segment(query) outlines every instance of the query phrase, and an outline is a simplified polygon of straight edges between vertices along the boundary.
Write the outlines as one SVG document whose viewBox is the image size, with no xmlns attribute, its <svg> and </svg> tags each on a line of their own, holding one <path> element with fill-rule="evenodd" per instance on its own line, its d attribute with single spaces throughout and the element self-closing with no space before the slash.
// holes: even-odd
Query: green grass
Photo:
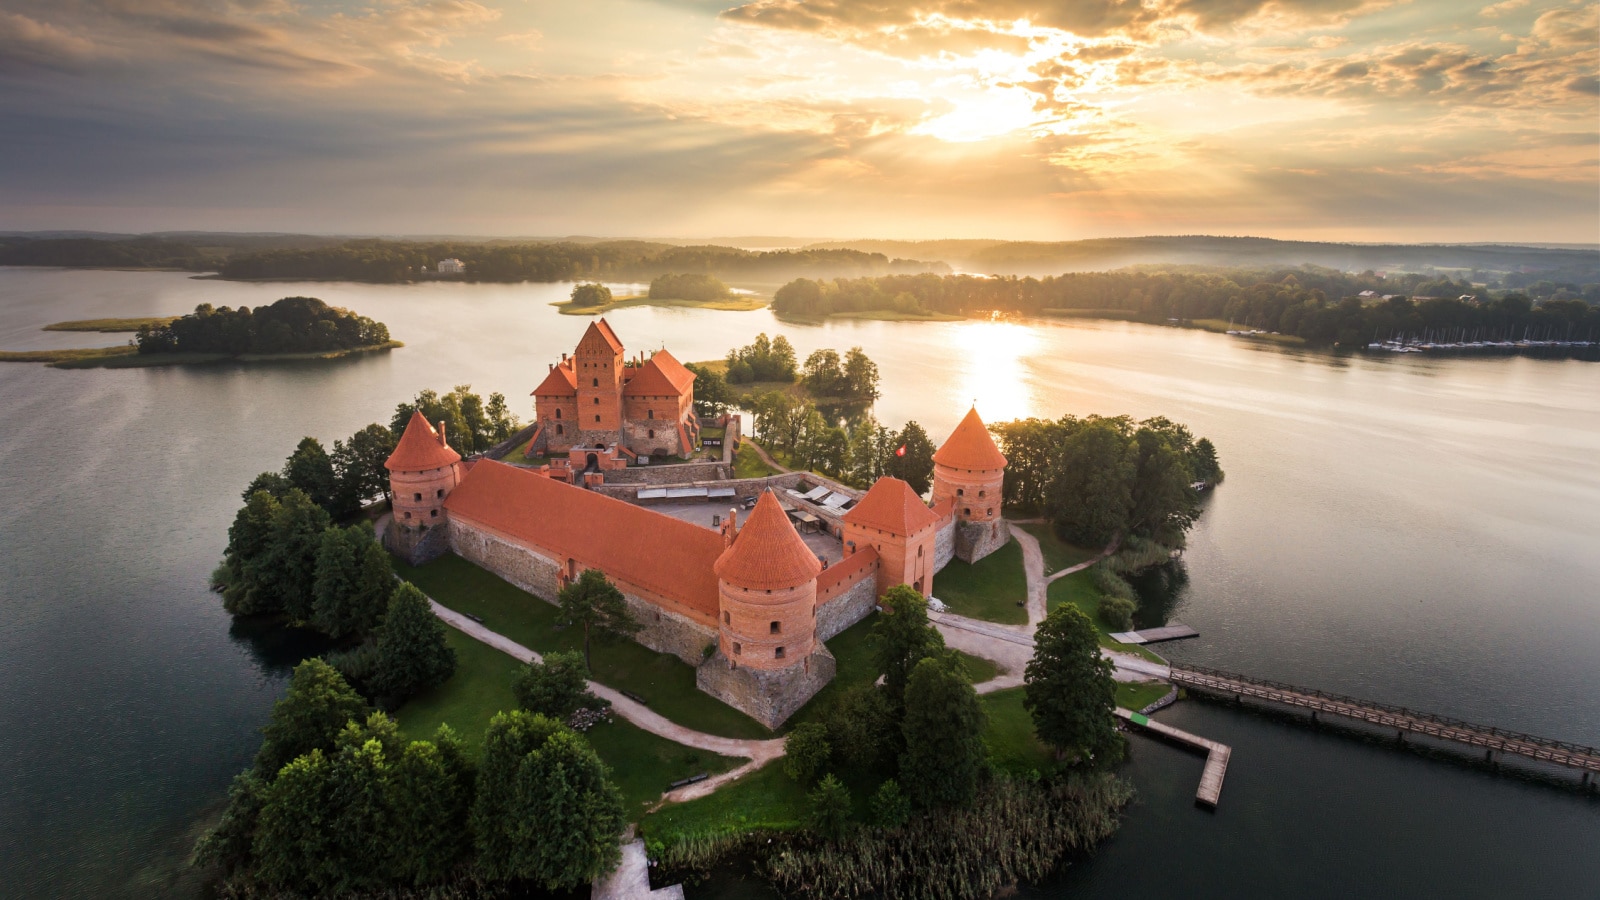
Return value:
<svg viewBox="0 0 1600 900">
<path fill-rule="evenodd" d="M 956 614 L 1002 624 L 1026 624 L 1028 620 L 1025 604 L 1028 596 L 1026 578 L 1020 544 L 1013 539 L 977 563 L 969 564 L 955 558 L 934 577 L 933 594 Z"/>
<path fill-rule="evenodd" d="M 765 477 L 771 475 L 779 474 L 778 470 L 769 465 L 760 457 L 747 440 L 741 444 L 734 458 L 734 478 L 740 479 Z"/>
<path fill-rule="evenodd" d="M 808 804 L 805 788 L 786 775 L 780 762 L 773 762 L 751 774 L 704 797 L 683 803 L 670 804 L 640 819 L 640 833 L 649 841 L 659 841 L 670 844 L 680 837 L 747 832 L 755 829 L 782 830 L 796 828 L 801 822 Z"/>
<path fill-rule="evenodd" d="M 1249 326 L 1233 324 L 1221 319 L 1195 319 L 1186 321 L 1185 326 L 1215 333 L 1225 333 L 1229 330 L 1248 330 Z M 1300 336 L 1280 334 L 1263 334 L 1248 336 L 1252 339 L 1290 345 L 1304 345 L 1307 341 Z"/>
<path fill-rule="evenodd" d="M 441 604 L 455 610 L 480 616 L 487 627 L 541 653 L 562 650 L 582 650 L 581 629 L 557 629 L 559 614 L 555 606 L 452 554 L 415 569 L 396 559 L 395 570 Z M 596 637 L 593 643 L 593 680 L 643 697 L 654 711 L 677 723 L 702 732 L 733 738 L 764 738 L 772 736 L 763 725 L 695 688 L 695 669 L 674 656 L 650 650 L 632 641 Z"/>
<path fill-rule="evenodd" d="M 227 361 L 244 363 L 289 360 L 335 359 L 342 357 L 389 350 L 404 346 L 401 341 L 391 341 L 380 345 L 336 351 L 274 354 L 244 354 L 237 356 L 219 353 L 163 353 L 141 354 L 131 346 L 33 351 L 0 351 L 0 362 L 39 362 L 58 368 L 76 369 L 87 368 L 138 368 L 177 365 L 200 365 Z"/>
<path fill-rule="evenodd" d="M 153 317 L 108 318 L 64 321 L 45 325 L 42 330 L 51 331 L 113 333 L 128 332 L 136 332 L 145 325 L 156 326 L 166 325 L 176 320 L 180 316 L 151 316 Z"/>
<path fill-rule="evenodd" d="M 1116 692 L 1117 706 L 1137 712 L 1167 695 L 1170 689 L 1168 684 L 1159 682 L 1119 683 Z"/>
<path fill-rule="evenodd" d="M 401 736 L 408 740 L 429 740 L 441 724 L 449 724 L 473 756 L 478 755 L 488 723 L 497 712 L 518 708 L 511 686 L 521 665 L 516 660 L 453 629 L 446 629 L 447 640 L 457 653 L 458 671 L 446 683 L 409 701 L 397 714 Z M 612 768 L 614 781 L 622 792 L 630 815 L 638 815 L 645 806 L 658 800 L 674 781 L 702 772 L 721 773 L 742 764 L 743 760 L 689 748 L 643 730 L 617 717 L 611 722 L 594 726 L 584 735 L 602 759 Z"/>
<path fill-rule="evenodd" d="M 1164 663 L 1162 658 L 1141 646 L 1120 643 L 1109 639 L 1110 630 L 1099 615 L 1099 607 L 1103 596 L 1094 586 L 1092 573 L 1087 569 L 1057 580 L 1050 585 L 1047 592 L 1047 609 L 1052 610 L 1063 603 L 1070 603 L 1088 616 L 1098 632 L 1100 646 L 1140 657 L 1153 662 Z"/>
<path fill-rule="evenodd" d="M 137 355 L 136 349 L 128 346 L 117 347 L 19 351 L 0 351 L 0 362 L 23 362 L 51 364 L 60 367 L 65 363 L 93 364 L 108 360 Z"/>
<path fill-rule="evenodd" d="M 590 305 L 576 305 L 567 300 L 553 303 L 562 315 L 597 315 L 618 309 L 647 306 L 709 309 L 727 311 L 751 311 L 765 308 L 769 303 L 768 299 L 745 295 L 735 295 L 705 300 L 688 300 L 672 298 L 650 298 L 647 294 L 615 298 L 605 303 Z"/>
<path fill-rule="evenodd" d="M 1048 770 L 1053 766 L 1054 753 L 1035 736 L 1032 716 L 1023 705 L 1024 689 L 1019 687 L 985 695 L 981 699 L 989 721 L 983 736 L 990 756 L 998 768 L 1013 773 L 1024 773 L 1031 769 Z"/>
<path fill-rule="evenodd" d="M 1026 524 L 1018 526 L 1037 539 L 1040 545 L 1046 576 L 1097 557 L 1099 551 L 1083 548 L 1066 542 L 1057 536 L 1051 526 L 1046 524 Z"/>
</svg>

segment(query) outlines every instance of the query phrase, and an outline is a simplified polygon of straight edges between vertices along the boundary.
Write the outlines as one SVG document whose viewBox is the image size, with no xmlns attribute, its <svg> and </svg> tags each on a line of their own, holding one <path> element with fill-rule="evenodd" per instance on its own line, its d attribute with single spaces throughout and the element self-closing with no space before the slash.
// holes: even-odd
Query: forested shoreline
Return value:
<svg viewBox="0 0 1600 900">
<path fill-rule="evenodd" d="M 809 318 L 876 310 L 910 313 L 970 314 L 986 310 L 1045 316 L 1056 310 L 1157 322 L 1232 321 L 1239 327 L 1297 336 L 1314 345 L 1358 346 L 1394 335 L 1457 332 L 1479 333 L 1486 339 L 1517 339 L 1531 334 L 1600 340 L 1600 286 L 1534 282 L 1524 291 L 1490 291 L 1467 282 L 1414 274 L 1383 276 L 1373 273 L 1349 274 L 1329 269 L 1300 267 L 1269 270 L 1228 270 L 1197 272 L 1129 271 L 1069 274 L 1040 278 L 916 275 L 824 280 L 797 279 L 776 291 L 772 307 L 777 314 Z"/>
<path fill-rule="evenodd" d="M 288 297 L 257 308 L 199 305 L 193 313 L 164 324 L 145 324 L 138 329 L 136 341 L 139 354 L 275 354 L 323 352 L 383 347 L 392 341 L 385 324 L 309 297 Z"/>
</svg>

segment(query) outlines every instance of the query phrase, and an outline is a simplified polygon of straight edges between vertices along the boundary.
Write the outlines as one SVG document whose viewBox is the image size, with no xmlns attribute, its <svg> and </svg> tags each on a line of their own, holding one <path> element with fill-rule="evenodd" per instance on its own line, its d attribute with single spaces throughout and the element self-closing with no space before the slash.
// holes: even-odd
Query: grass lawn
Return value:
<svg viewBox="0 0 1600 900">
<path fill-rule="evenodd" d="M 43 326 L 43 331 L 95 332 L 104 333 L 137 332 L 144 324 L 157 327 L 166 325 L 176 320 L 180 316 L 152 316 L 154 317 L 110 318 L 75 320 L 53 323 Z"/>
<path fill-rule="evenodd" d="M 751 445 L 747 442 L 742 442 L 734 458 L 734 478 L 740 479 L 765 477 L 771 475 L 779 474 L 779 472 L 762 460 Z"/>
<path fill-rule="evenodd" d="M 567 455 L 563 454 L 558 456 L 538 455 L 530 457 L 524 455 L 529 445 L 533 442 L 534 438 L 530 437 L 528 441 L 512 449 L 505 454 L 502 461 L 509 463 L 534 466 L 546 464 L 556 458 L 567 459 Z"/>
<path fill-rule="evenodd" d="M 459 557 L 448 555 L 424 566 L 415 568 L 395 559 L 394 569 L 440 603 L 455 610 L 480 616 L 487 627 L 541 653 L 562 650 L 582 650 L 582 630 L 557 628 L 559 609 Z M 707 733 L 734 738 L 767 738 L 772 734 L 755 720 L 696 689 L 695 670 L 676 657 L 650 650 L 630 640 L 612 640 L 597 637 L 593 642 L 593 680 L 643 697 L 652 709 L 676 723 Z"/>
<path fill-rule="evenodd" d="M 1137 712 L 1167 695 L 1170 689 L 1170 685 L 1160 682 L 1147 682 L 1143 683 L 1117 683 L 1116 700 L 1118 706 Z"/>
<path fill-rule="evenodd" d="M 644 306 L 687 308 L 699 308 L 728 311 L 750 311 L 765 308 L 769 302 L 766 298 L 743 295 L 732 295 L 725 297 L 703 300 L 690 300 L 671 298 L 652 298 L 647 295 L 617 297 L 605 303 L 579 306 L 567 301 L 551 303 L 564 315 L 598 315 L 612 310 Z"/>
<path fill-rule="evenodd" d="M 491 718 L 499 711 L 518 708 L 511 687 L 520 665 L 515 659 L 447 627 L 447 639 L 458 655 L 458 671 L 443 685 L 408 702 L 397 714 L 401 735 L 408 740 L 431 739 L 440 724 L 449 724 L 474 756 L 481 750 L 482 740 Z M 596 726 L 584 735 L 613 772 L 613 777 L 623 794 L 630 816 L 636 816 L 663 794 L 672 782 L 701 772 L 720 773 L 744 761 L 686 747 L 644 731 L 619 718 Z"/>
<path fill-rule="evenodd" d="M 782 830 L 799 826 L 808 804 L 805 789 L 786 775 L 780 761 L 775 761 L 755 772 L 704 797 L 683 803 L 669 805 L 640 819 L 640 833 L 647 840 L 671 844 L 681 837 L 732 833 L 760 829 Z"/>
<path fill-rule="evenodd" d="M 1004 624 L 1026 624 L 1028 620 L 1025 604 L 1027 599 L 1027 585 L 1020 544 L 1013 539 L 977 563 L 969 564 L 955 558 L 934 577 L 933 594 L 959 615 Z"/>
<path fill-rule="evenodd" d="M 1047 609 L 1052 610 L 1063 603 L 1070 603 L 1088 616 L 1099 634 L 1100 646 L 1137 656 L 1153 662 L 1164 663 L 1162 658 L 1141 646 L 1125 644 L 1111 640 L 1109 636 L 1110 630 L 1099 615 L 1099 608 L 1103 595 L 1095 588 L 1091 572 L 1084 570 L 1057 580 L 1050 585 L 1047 594 Z"/>
<path fill-rule="evenodd" d="M 1019 775 L 1033 769 L 1044 771 L 1053 766 L 1054 753 L 1035 736 L 1032 716 L 1023 705 L 1024 689 L 1019 687 L 985 695 L 981 699 L 989 719 L 984 738 L 990 755 L 998 768 Z"/>
<path fill-rule="evenodd" d="M 1046 524 L 1026 524 L 1018 526 L 1037 539 L 1040 545 L 1046 576 L 1094 558 L 1099 551 L 1083 548 L 1063 541 L 1054 532 L 1053 528 Z"/>
</svg>

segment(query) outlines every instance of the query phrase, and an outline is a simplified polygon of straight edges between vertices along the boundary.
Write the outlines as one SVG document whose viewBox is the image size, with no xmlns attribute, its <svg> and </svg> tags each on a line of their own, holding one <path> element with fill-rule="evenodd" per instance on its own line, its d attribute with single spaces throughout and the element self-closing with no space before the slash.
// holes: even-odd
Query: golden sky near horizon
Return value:
<svg viewBox="0 0 1600 900">
<path fill-rule="evenodd" d="M 1345 240 L 1600 241 L 1600 3 L 1516 0 L 1481 5 L 1440 0 L 920 0 L 756 0 L 744 4 L 626 0 L 381 0 L 367 4 L 278 0 L 10 0 L 0 14 L 0 228 L 207 229 L 398 233 L 1075 238 L 1127 234 L 1221 233 Z"/>
</svg>

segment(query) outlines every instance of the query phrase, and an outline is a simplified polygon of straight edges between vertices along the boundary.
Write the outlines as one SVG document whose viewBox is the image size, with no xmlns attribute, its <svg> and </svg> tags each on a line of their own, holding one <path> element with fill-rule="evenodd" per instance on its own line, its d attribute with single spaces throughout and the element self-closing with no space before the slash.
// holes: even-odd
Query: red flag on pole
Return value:
<svg viewBox="0 0 1600 900">
<path fill-rule="evenodd" d="M 906 450 L 906 446 L 903 444 L 896 449 L 895 454 L 898 457 L 904 457 Z"/>
</svg>

